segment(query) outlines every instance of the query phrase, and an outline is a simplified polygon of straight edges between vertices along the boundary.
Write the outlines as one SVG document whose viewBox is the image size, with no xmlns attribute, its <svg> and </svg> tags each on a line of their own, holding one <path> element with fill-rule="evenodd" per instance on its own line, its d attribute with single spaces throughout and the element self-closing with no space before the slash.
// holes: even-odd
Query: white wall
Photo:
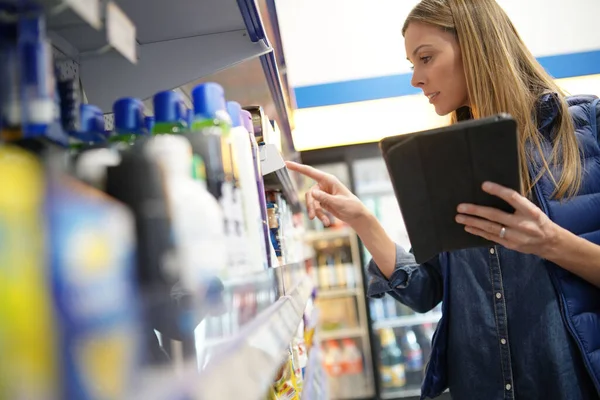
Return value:
<svg viewBox="0 0 600 400">
<path fill-rule="evenodd" d="M 411 72 L 405 57 L 404 44 L 401 32 L 403 21 L 418 0 L 276 0 L 290 83 L 294 87 Z M 516 26 L 525 42 L 536 56 L 572 53 L 600 49 L 600 0 L 498 0 Z"/>
<path fill-rule="evenodd" d="M 308 108 L 296 110 L 294 115 L 296 127 L 293 133 L 293 138 L 295 146 L 298 151 L 352 144 L 378 141 L 384 137 L 424 130 L 446 125 L 449 118 L 437 116 L 425 97 L 421 95 L 414 95 L 363 102 L 350 103 L 324 107 Z M 557 80 L 558 84 L 569 94 L 592 94 L 600 96 L 600 75 L 570 78 Z"/>
</svg>

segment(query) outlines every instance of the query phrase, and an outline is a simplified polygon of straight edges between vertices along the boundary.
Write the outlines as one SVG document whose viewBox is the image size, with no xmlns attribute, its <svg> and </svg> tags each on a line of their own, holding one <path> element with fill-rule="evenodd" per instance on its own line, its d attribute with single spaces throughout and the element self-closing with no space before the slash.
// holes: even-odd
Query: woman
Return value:
<svg viewBox="0 0 600 400">
<path fill-rule="evenodd" d="M 456 220 L 469 232 L 498 243 L 487 248 L 469 249 L 444 253 L 424 264 L 417 265 L 412 255 L 392 242 L 380 225 L 353 194 L 334 177 L 305 166 L 289 163 L 288 167 L 314 178 L 318 182 L 306 195 L 309 215 L 330 224 L 324 209 L 354 228 L 374 258 L 369 265 L 369 296 L 380 297 L 387 293 L 419 312 L 426 312 L 443 300 L 443 315 L 434 338 L 432 354 L 422 389 L 422 397 L 436 397 L 449 386 L 453 399 L 594 399 L 600 392 L 600 237 L 600 148 L 598 142 L 598 101 L 593 95 L 566 98 L 524 45 L 507 16 L 494 0 L 423 0 L 410 12 L 403 29 L 407 56 L 414 66 L 412 85 L 422 89 L 440 115 L 452 114 L 452 120 L 484 117 L 506 111 L 516 119 L 520 131 L 521 173 L 524 189 L 522 194 L 489 182 L 483 185 L 484 190 L 509 202 L 517 211 L 513 214 L 469 204 L 458 205 Z"/>
</svg>

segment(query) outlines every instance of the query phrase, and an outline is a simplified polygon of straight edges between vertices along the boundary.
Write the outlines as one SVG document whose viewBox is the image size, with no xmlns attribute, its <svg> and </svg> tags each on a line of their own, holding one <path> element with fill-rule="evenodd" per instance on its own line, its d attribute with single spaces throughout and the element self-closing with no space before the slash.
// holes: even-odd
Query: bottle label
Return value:
<svg viewBox="0 0 600 400">
<path fill-rule="evenodd" d="M 383 386 L 387 388 L 396 387 L 402 387 L 406 385 L 406 378 L 405 369 L 403 364 L 398 364 L 390 366 L 381 366 L 381 378 Z"/>
<path fill-rule="evenodd" d="M 411 371 L 419 371 L 423 369 L 423 354 L 421 350 L 413 350 L 406 353 L 406 370 Z"/>
</svg>

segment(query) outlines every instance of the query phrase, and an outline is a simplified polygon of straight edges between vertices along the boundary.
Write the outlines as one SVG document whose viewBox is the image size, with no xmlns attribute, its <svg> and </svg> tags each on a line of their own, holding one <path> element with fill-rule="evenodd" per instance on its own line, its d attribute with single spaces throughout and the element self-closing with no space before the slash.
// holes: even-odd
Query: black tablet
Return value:
<svg viewBox="0 0 600 400">
<path fill-rule="evenodd" d="M 502 200 L 483 191 L 481 186 L 484 181 L 492 181 L 520 192 L 521 186 L 517 126 L 516 121 L 506 113 L 491 117 L 461 122 L 442 128 L 385 138 L 379 143 L 406 226 L 416 260 L 420 263 L 426 262 L 441 252 L 490 245 L 485 239 L 468 233 L 455 220 L 458 204 L 470 203 L 497 208 L 510 212 L 514 211 L 511 206 Z"/>
</svg>

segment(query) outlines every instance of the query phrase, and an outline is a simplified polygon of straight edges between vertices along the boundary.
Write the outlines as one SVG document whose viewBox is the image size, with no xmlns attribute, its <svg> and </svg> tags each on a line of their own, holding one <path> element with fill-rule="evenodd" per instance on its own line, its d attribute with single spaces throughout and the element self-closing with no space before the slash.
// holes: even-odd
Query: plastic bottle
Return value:
<svg viewBox="0 0 600 400">
<path fill-rule="evenodd" d="M 0 58 L 3 62 L 0 62 L 0 140 L 7 142 L 13 141 L 22 138 L 22 132 L 21 99 L 20 86 L 20 75 L 21 71 L 19 59 L 19 53 L 17 44 L 18 24 L 14 21 L 0 21 Z"/>
<path fill-rule="evenodd" d="M 158 345 L 154 329 L 164 333 L 163 322 L 176 319 L 175 313 L 164 313 L 172 301 L 170 294 L 173 287 L 179 278 L 179 266 L 174 243 L 163 174 L 157 161 L 149 157 L 143 149 L 150 138 L 141 138 L 128 151 L 120 152 L 121 158 L 119 164 L 106 169 L 106 193 L 127 205 L 133 211 L 136 222 L 136 239 L 138 251 L 136 261 L 136 280 L 141 292 L 140 297 L 143 308 L 144 331 L 147 335 L 146 345 L 147 363 L 160 364 L 166 361 L 163 353 Z"/>
<path fill-rule="evenodd" d="M 144 149 L 148 156 L 158 161 L 165 175 L 166 186 L 169 199 L 169 205 L 176 245 L 179 253 L 180 269 L 180 281 L 185 289 L 195 294 L 199 294 L 206 290 L 208 280 L 215 276 L 219 276 L 226 267 L 226 248 L 222 221 L 223 217 L 221 209 L 215 198 L 198 182 L 191 178 L 192 162 L 192 152 L 191 147 L 187 139 L 181 136 L 165 135 L 159 135 L 150 139 Z"/>
<path fill-rule="evenodd" d="M 3 366 L 0 370 L 0 399 L 31 399 L 54 400 L 61 398 L 58 393 L 58 352 L 56 348 L 56 328 L 46 264 L 47 239 L 44 234 L 44 170 L 36 157 L 22 149 L 9 145 L 1 145 L 0 150 L 0 179 L 2 186 L 0 193 L 0 229 L 2 233 L 2 245 L 0 249 L 0 316 L 0 346 Z"/>
<path fill-rule="evenodd" d="M 141 100 L 133 98 L 123 98 L 116 101 L 113 106 L 114 118 L 114 133 L 109 137 L 108 141 L 112 143 L 122 143 L 126 145 L 132 145 L 140 136 L 144 136 L 148 134 L 146 130 L 144 118 L 144 106 Z"/>
<path fill-rule="evenodd" d="M 80 150 L 104 143 L 107 139 L 107 135 L 105 131 L 105 126 L 103 114 L 100 108 L 96 106 L 87 104 L 80 104 L 80 130 L 75 132 L 70 132 L 72 140 L 71 141 L 70 148 L 74 150 Z"/>
<path fill-rule="evenodd" d="M 405 331 L 401 338 L 400 343 L 402 347 L 405 358 L 406 377 L 408 385 L 420 386 L 422 380 L 423 364 L 423 353 L 421 347 L 418 342 L 415 333 L 412 328 L 408 327 Z"/>
<path fill-rule="evenodd" d="M 44 16 L 35 12 L 20 14 L 19 19 L 18 38 L 21 85 L 22 124 L 23 138 L 30 139 L 45 138 L 64 147 L 68 147 L 68 137 L 62 128 L 59 113 L 60 109 L 53 63 L 52 47 L 46 36 L 46 25 Z"/>
<path fill-rule="evenodd" d="M 342 351 L 337 341 L 333 340 L 326 341 L 326 351 L 324 357 L 324 367 L 329 378 L 329 390 L 332 398 L 339 398 L 341 395 L 342 387 L 343 363 L 342 365 L 343 359 Z"/>
<path fill-rule="evenodd" d="M 170 91 L 164 91 L 156 94 L 153 98 L 154 114 L 155 122 L 151 132 L 154 134 L 180 134 L 188 131 L 187 117 L 188 117 L 182 96 L 178 92 Z"/>
<path fill-rule="evenodd" d="M 363 370 L 364 370 L 362 353 L 358 348 L 354 340 L 346 338 L 342 340 L 343 349 L 342 354 L 343 382 L 343 390 L 342 397 L 349 398 L 364 392 L 364 379 Z"/>
<path fill-rule="evenodd" d="M 155 117 L 153 116 L 145 116 L 144 120 L 145 124 L 146 131 L 151 132 L 152 132 L 155 124 Z"/>
<path fill-rule="evenodd" d="M 384 298 L 380 298 L 382 299 L 371 299 L 370 301 L 371 317 L 373 321 L 377 321 L 385 319 L 385 317 Z"/>
<path fill-rule="evenodd" d="M 259 271 L 269 267 L 267 256 L 267 250 L 263 235 L 263 221 L 261 213 L 261 207 L 256 175 L 256 166 L 255 162 L 256 155 L 253 156 L 254 149 L 251 144 L 249 133 L 243 123 L 244 116 L 241 108 L 239 104 L 234 102 L 228 102 L 228 110 L 233 122 L 233 127 L 231 132 L 234 154 L 234 158 L 237 160 L 242 203 L 245 223 L 245 230 L 248 236 L 248 245 L 251 269 Z"/>
<path fill-rule="evenodd" d="M 194 153 L 199 154 L 205 161 L 207 173 L 207 181 L 209 190 L 217 199 L 221 200 L 223 187 L 226 181 L 226 172 L 231 179 L 231 160 L 223 156 L 229 152 L 225 148 L 228 144 L 228 138 L 231 125 L 230 118 L 226 111 L 224 92 L 221 86 L 215 83 L 206 83 L 195 87 L 192 91 L 192 96 L 194 104 L 194 119 L 189 137 Z"/>
<path fill-rule="evenodd" d="M 190 133 L 184 135 L 189 139 L 194 153 L 202 158 L 205 164 L 208 190 L 219 202 L 223 210 L 225 230 L 228 242 L 228 265 L 231 271 L 238 270 L 237 255 L 233 250 L 237 244 L 235 233 L 235 219 L 236 214 L 233 189 L 234 181 L 230 141 L 231 119 L 227 112 L 223 88 L 215 83 L 207 83 L 196 86 L 192 91 L 194 105 L 194 119 Z"/>
<path fill-rule="evenodd" d="M 391 319 L 397 317 L 396 301 L 393 297 L 389 296 L 385 296 L 382 300 L 384 304 L 384 310 L 385 318 Z"/>
<path fill-rule="evenodd" d="M 272 267 L 272 262 L 270 254 L 270 239 L 268 223 L 264 183 L 262 172 L 261 163 L 257 144 L 254 135 L 254 128 L 252 122 L 252 116 L 250 112 L 242 109 L 241 113 L 244 126 L 248 133 L 249 141 L 251 145 L 251 152 L 253 160 L 254 173 L 256 182 L 261 220 L 261 225 L 263 233 L 264 246 L 260 247 L 265 249 L 267 263 L 268 267 Z"/>
<path fill-rule="evenodd" d="M 140 359 L 140 337 L 135 276 L 134 222 L 129 210 L 122 204 L 73 179 L 63 177 L 51 179 L 48 183 L 46 210 L 48 217 L 50 271 L 55 307 L 62 325 L 59 331 L 59 344 L 62 372 L 62 400 L 87 400 L 102 398 L 127 398 L 138 374 Z"/>
<path fill-rule="evenodd" d="M 241 108 L 237 102 L 228 102 L 226 106 L 231 120 L 231 128 L 229 138 L 229 144 L 231 153 L 232 181 L 232 207 L 233 211 L 232 220 L 232 224 L 233 234 L 236 245 L 230 249 L 235 252 L 236 259 L 237 273 L 243 273 L 248 270 L 253 271 L 258 271 L 264 269 L 260 264 L 260 256 L 255 247 L 260 244 L 254 241 L 254 248 L 250 249 L 249 235 L 251 234 L 248 228 L 251 222 L 247 218 L 249 217 L 248 212 L 253 212 L 258 213 L 258 209 L 249 210 L 244 208 L 244 202 L 251 201 L 251 199 L 244 199 L 243 195 L 252 195 L 247 192 L 242 192 L 244 184 L 241 180 L 246 180 L 246 187 L 252 182 L 248 180 L 247 172 L 251 172 L 251 165 L 249 162 L 249 145 L 247 141 L 239 140 L 240 135 L 245 136 L 245 130 L 241 125 Z M 246 171 L 242 172 L 245 167 Z"/>
<path fill-rule="evenodd" d="M 422 350 L 423 356 L 423 364 L 424 366 L 423 371 L 423 375 L 425 375 L 426 366 L 430 358 L 433 332 L 434 332 L 430 323 L 424 324 L 418 327 L 416 327 L 415 332 L 418 342 Z"/>
<path fill-rule="evenodd" d="M 381 349 L 380 352 L 380 370 L 381 382 L 384 389 L 390 390 L 402 388 L 406 385 L 406 375 L 403 355 L 401 350 L 396 341 L 396 337 L 392 329 L 387 328 L 380 330 Z"/>
</svg>

